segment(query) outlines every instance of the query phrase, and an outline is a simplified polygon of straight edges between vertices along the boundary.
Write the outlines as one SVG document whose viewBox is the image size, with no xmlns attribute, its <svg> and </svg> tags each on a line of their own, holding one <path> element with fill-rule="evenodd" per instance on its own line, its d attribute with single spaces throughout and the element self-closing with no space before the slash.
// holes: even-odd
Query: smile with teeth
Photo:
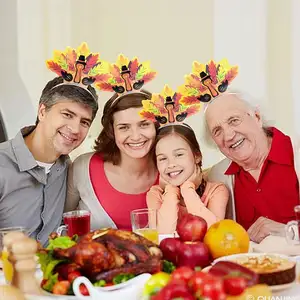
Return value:
<svg viewBox="0 0 300 300">
<path fill-rule="evenodd" d="M 233 149 L 237 147 L 242 144 L 242 143 L 245 139 L 244 138 L 238 141 L 229 147 L 232 148 L 233 148 Z"/>
<path fill-rule="evenodd" d="M 144 146 L 144 145 L 146 142 L 145 140 L 144 142 L 136 143 L 128 143 L 129 146 L 133 148 L 138 148 Z"/>
<path fill-rule="evenodd" d="M 74 143 L 74 139 L 69 137 L 69 136 L 66 135 L 60 132 L 59 132 L 61 136 L 67 140 L 72 143 L 73 141 Z"/>
<path fill-rule="evenodd" d="M 182 169 L 181 171 L 176 171 L 168 173 L 168 176 L 172 178 L 176 177 L 177 176 L 182 173 Z"/>
</svg>

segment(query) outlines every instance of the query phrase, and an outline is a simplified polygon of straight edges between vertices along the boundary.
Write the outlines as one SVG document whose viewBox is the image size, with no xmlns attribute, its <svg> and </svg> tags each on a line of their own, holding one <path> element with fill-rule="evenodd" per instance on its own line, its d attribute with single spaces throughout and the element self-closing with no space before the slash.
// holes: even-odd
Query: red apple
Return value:
<svg viewBox="0 0 300 300">
<path fill-rule="evenodd" d="M 188 287 L 185 283 L 184 281 L 179 281 L 175 280 L 170 282 L 164 287 L 155 295 L 151 297 L 151 300 L 170 300 L 175 299 L 192 300 L 196 300 L 190 292 Z"/>
<path fill-rule="evenodd" d="M 182 241 L 202 241 L 207 231 L 207 222 L 201 217 L 190 214 L 186 214 L 178 221 L 177 226 L 177 232 L 179 236 Z"/>
<path fill-rule="evenodd" d="M 163 254 L 163 257 L 164 259 L 169 261 L 176 265 L 177 265 L 177 261 L 178 251 L 182 243 L 179 238 L 166 238 L 161 241 L 159 246 Z"/>
<path fill-rule="evenodd" d="M 211 259 L 208 247 L 203 243 L 201 242 L 185 242 L 180 245 L 178 256 L 177 265 L 178 266 L 187 266 L 193 269 L 196 267 L 200 267 L 203 268 L 209 265 L 211 260 Z"/>
</svg>

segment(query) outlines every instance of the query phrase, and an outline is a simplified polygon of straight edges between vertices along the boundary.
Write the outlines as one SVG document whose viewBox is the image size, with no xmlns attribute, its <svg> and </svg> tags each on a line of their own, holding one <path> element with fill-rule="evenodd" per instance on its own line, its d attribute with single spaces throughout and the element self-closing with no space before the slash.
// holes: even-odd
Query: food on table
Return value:
<svg viewBox="0 0 300 300">
<path fill-rule="evenodd" d="M 134 232 L 140 235 L 153 242 L 157 244 L 159 243 L 159 234 L 157 230 L 157 229 L 144 228 L 142 229 L 135 229 Z"/>
<path fill-rule="evenodd" d="M 188 284 L 188 285 L 193 292 L 193 293 L 196 297 L 197 298 L 203 297 L 205 300 L 206 298 L 210 299 L 219 299 L 221 300 L 226 298 L 226 296 L 223 282 L 222 278 L 216 276 L 212 276 L 209 274 L 200 271 L 196 271 L 190 280 Z"/>
<path fill-rule="evenodd" d="M 39 259 L 43 273 L 44 279 L 42 283 L 42 287 L 49 292 L 53 292 L 53 288 L 57 282 L 65 281 L 72 282 L 77 276 L 85 276 L 89 278 L 91 282 L 98 286 L 104 281 L 107 283 L 120 281 L 120 274 L 127 276 L 121 278 L 123 282 L 133 276 L 144 273 L 155 273 L 161 271 L 162 267 L 161 259 L 162 255 L 161 251 L 156 244 L 139 235 L 132 232 L 114 229 L 106 229 L 96 230 L 85 235 L 76 240 L 69 237 L 56 237 L 55 234 L 46 249 L 39 249 Z"/>
<path fill-rule="evenodd" d="M 219 261 L 210 268 L 208 272 L 209 274 L 220 277 L 237 277 L 235 276 L 241 277 L 246 279 L 246 284 L 247 286 L 251 286 L 259 283 L 259 279 L 257 274 L 253 271 L 250 269 L 235 262 L 229 261 Z"/>
<path fill-rule="evenodd" d="M 172 280 L 181 280 L 187 283 L 188 283 L 190 279 L 191 279 L 194 274 L 195 271 L 189 267 L 184 266 L 176 269 L 172 272 L 171 277 Z"/>
<path fill-rule="evenodd" d="M 233 220 L 224 219 L 212 225 L 208 230 L 204 238 L 204 242 L 208 247 L 213 258 L 215 259 L 224 256 L 235 254 L 243 253 L 247 253 L 249 249 L 250 242 L 248 234 L 244 228 Z"/>
<path fill-rule="evenodd" d="M 172 262 L 165 260 L 163 260 L 162 263 L 162 268 L 163 272 L 170 274 L 176 269 L 176 267 Z"/>
<path fill-rule="evenodd" d="M 206 221 L 202 218 L 188 214 L 179 220 L 177 227 L 179 238 L 167 238 L 161 241 L 160 248 L 163 254 L 163 258 L 171 262 L 176 266 L 185 266 L 193 268 L 198 267 L 204 268 L 209 265 L 211 261 L 211 257 L 208 248 L 202 241 L 205 235 L 207 229 L 207 225 Z"/>
<path fill-rule="evenodd" d="M 226 300 L 254 300 L 267 299 L 271 299 L 275 298 L 276 299 L 275 297 L 272 297 L 272 293 L 268 285 L 264 284 L 258 284 L 248 288 L 241 294 L 237 296 L 230 295 L 226 297 Z"/>
<path fill-rule="evenodd" d="M 13 267 L 11 263 L 9 262 L 8 257 L 8 252 L 6 251 L 2 251 L 1 260 L 2 258 L 3 269 L 4 275 L 7 282 L 11 282 L 12 281 L 13 273 Z"/>
<path fill-rule="evenodd" d="M 176 230 L 179 236 L 182 241 L 203 241 L 203 239 L 207 231 L 207 222 L 201 217 L 193 215 L 188 213 L 181 218 L 177 225 L 177 226 Z"/>
<path fill-rule="evenodd" d="M 260 283 L 264 283 L 270 285 L 276 285 L 285 284 L 293 282 L 296 278 L 296 262 L 290 260 L 281 256 L 275 255 L 269 254 L 271 255 L 246 256 L 237 258 L 233 260 L 235 262 L 253 271 L 258 274 L 259 280 Z"/>
<path fill-rule="evenodd" d="M 203 268 L 209 265 L 211 261 L 211 258 L 208 247 L 203 243 L 199 241 L 195 242 L 184 242 L 177 238 L 167 238 L 162 240 L 160 244 L 160 248 L 163 254 L 163 258 L 171 262 L 176 266 L 187 266 L 192 268 L 199 267 Z"/>
<path fill-rule="evenodd" d="M 151 300 L 171 300 L 176 299 L 193 300 L 195 299 L 193 295 L 189 289 L 187 285 L 183 284 L 179 281 L 180 282 L 174 281 L 172 281 L 165 286 L 156 294 L 151 297 Z"/>
<path fill-rule="evenodd" d="M 210 265 L 211 260 L 209 250 L 207 246 L 203 243 L 199 241 L 197 242 L 182 242 L 178 250 L 178 256 L 177 265 L 180 266 L 187 266 L 192 268 L 199 267 L 203 268 L 208 266 L 209 265 Z"/>
<path fill-rule="evenodd" d="M 161 241 L 159 246 L 163 254 L 164 259 L 171 262 L 176 265 L 177 265 L 178 253 L 179 248 L 182 242 L 181 241 L 179 238 L 166 238 Z"/>
<path fill-rule="evenodd" d="M 143 295 L 150 295 L 154 294 L 160 290 L 162 288 L 167 285 L 167 284 L 170 280 L 170 275 L 164 272 L 159 272 L 153 275 L 149 278 L 144 286 L 143 293 Z"/>
<path fill-rule="evenodd" d="M 243 293 L 247 286 L 247 282 L 245 278 L 243 277 L 227 277 L 229 278 L 224 278 L 223 282 L 224 286 L 225 293 L 231 295 L 239 295 L 242 293 Z"/>
<path fill-rule="evenodd" d="M 173 271 L 170 277 L 165 280 L 164 285 L 156 290 L 154 289 L 144 289 L 144 295 L 149 296 L 142 299 L 157 300 L 179 299 L 194 300 L 199 299 L 220 300 L 224 299 L 238 300 L 261 299 L 256 296 L 271 296 L 271 289 L 266 285 L 262 284 L 258 284 L 258 276 L 252 271 L 234 262 L 224 262 L 222 261 L 211 267 L 212 272 L 196 271 L 191 268 L 185 267 L 181 267 Z M 154 274 L 148 281 L 156 282 L 152 279 L 156 276 Z M 253 298 L 249 297 L 253 294 Z M 251 278 L 252 275 L 255 279 Z"/>
</svg>

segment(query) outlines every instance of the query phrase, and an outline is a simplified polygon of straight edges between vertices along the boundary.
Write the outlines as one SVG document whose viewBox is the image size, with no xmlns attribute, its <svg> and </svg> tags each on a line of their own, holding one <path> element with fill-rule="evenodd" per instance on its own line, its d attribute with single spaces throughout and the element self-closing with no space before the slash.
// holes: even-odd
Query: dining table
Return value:
<svg viewBox="0 0 300 300">
<path fill-rule="evenodd" d="M 285 238 L 275 237 L 268 237 L 268 239 L 259 244 L 254 243 L 250 241 L 249 253 L 272 253 L 283 254 L 288 256 L 297 263 L 297 271 L 296 278 L 295 282 L 288 286 L 287 288 L 283 286 L 281 289 L 272 290 L 273 297 L 271 299 L 263 297 L 259 300 L 274 300 L 272 299 L 281 300 L 300 300 L 300 246 L 293 246 L 286 244 Z M 79 298 L 75 296 L 56 296 L 45 292 L 43 295 L 33 296 L 35 295 L 25 295 L 26 300 L 79 300 L 84 298 Z M 6 284 L 3 271 L 0 267 L 0 285 Z M 41 280 L 42 276 L 41 270 L 37 266 L 36 274 L 37 280 Z M 5 299 L 0 294 L 0 299 Z M 93 298 L 89 297 L 85 297 L 88 300 Z"/>
</svg>

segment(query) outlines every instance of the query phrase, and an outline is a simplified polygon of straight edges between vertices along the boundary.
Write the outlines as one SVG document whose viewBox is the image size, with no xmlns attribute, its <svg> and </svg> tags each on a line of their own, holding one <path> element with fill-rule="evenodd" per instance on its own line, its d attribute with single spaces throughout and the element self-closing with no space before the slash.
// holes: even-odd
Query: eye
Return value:
<svg viewBox="0 0 300 300">
<path fill-rule="evenodd" d="M 64 113 L 66 112 L 62 113 L 64 117 L 69 118 L 69 119 L 72 118 L 72 115 L 68 113 Z"/>
<path fill-rule="evenodd" d="M 120 131 L 125 131 L 129 129 L 129 126 L 126 125 L 118 127 Z"/>
<path fill-rule="evenodd" d="M 157 162 L 161 162 L 166 160 L 166 158 L 164 157 L 159 157 L 157 160 L 159 161 Z"/>
<path fill-rule="evenodd" d="M 178 153 L 177 152 L 176 157 L 180 157 L 184 155 L 183 153 Z"/>
<path fill-rule="evenodd" d="M 149 127 L 150 123 L 151 122 L 145 122 L 141 124 L 141 127 L 144 128 Z"/>
<path fill-rule="evenodd" d="M 233 126 L 236 126 L 240 124 L 241 123 L 241 119 L 239 118 L 234 118 L 230 120 L 229 124 Z"/>
<path fill-rule="evenodd" d="M 83 121 L 81 123 L 83 126 L 88 128 L 88 126 L 89 128 L 91 124 L 89 122 Z"/>
<path fill-rule="evenodd" d="M 215 136 L 219 136 L 221 131 L 220 128 L 215 128 L 217 129 L 214 129 L 212 133 L 213 135 L 213 136 L 217 137 Z"/>
</svg>

